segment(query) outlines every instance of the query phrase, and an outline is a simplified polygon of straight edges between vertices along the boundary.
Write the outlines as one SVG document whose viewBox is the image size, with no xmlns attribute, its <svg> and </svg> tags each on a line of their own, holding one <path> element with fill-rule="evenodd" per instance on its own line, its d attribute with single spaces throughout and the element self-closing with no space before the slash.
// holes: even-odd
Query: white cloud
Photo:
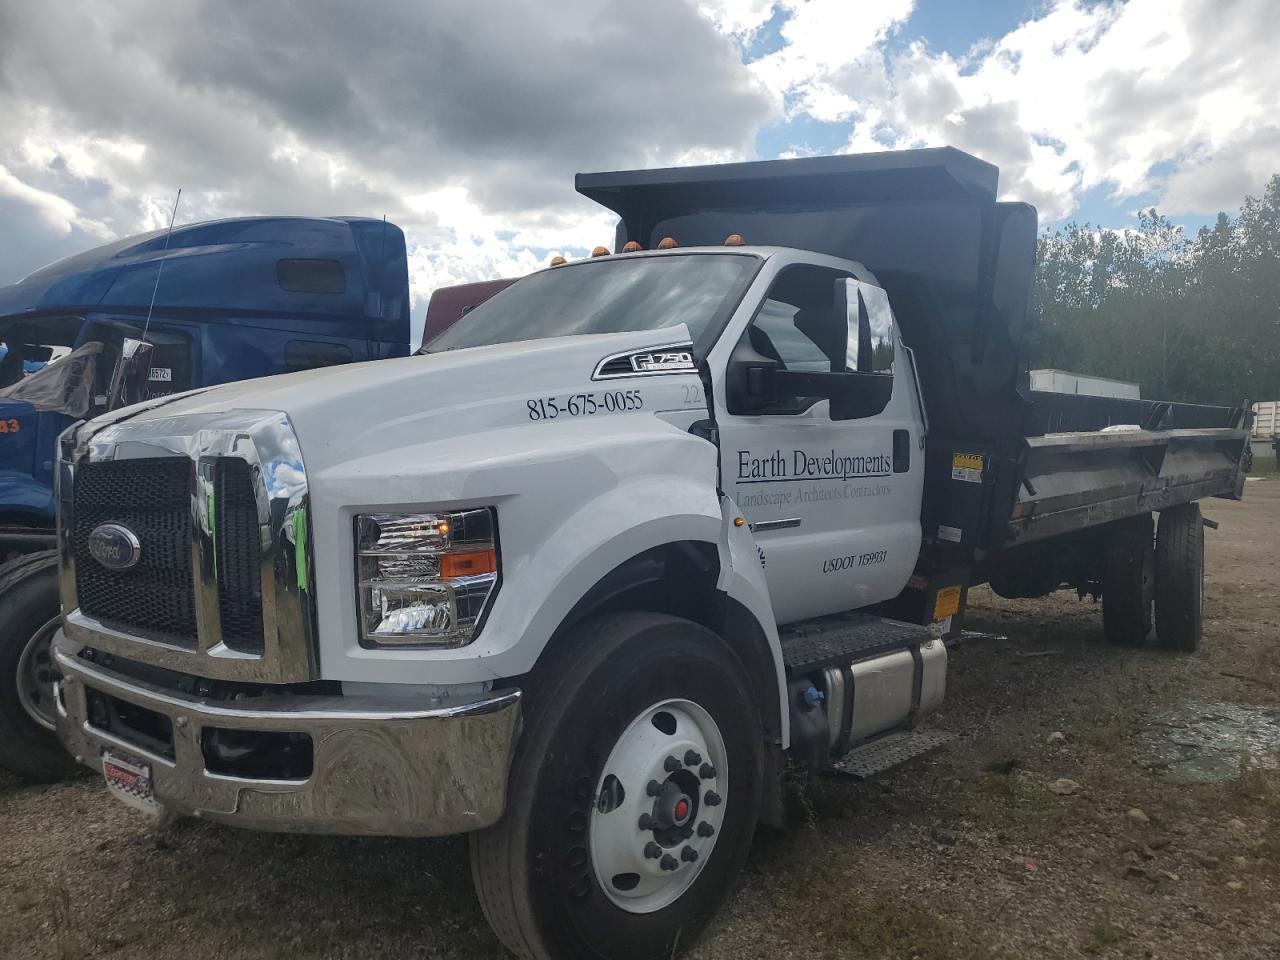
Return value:
<svg viewBox="0 0 1280 960">
<path fill-rule="evenodd" d="M 1209 0 L 1131 0 L 1122 4 L 1086 4 L 1072 0 L 1062 1 L 961 61 L 918 42 L 889 58 L 886 91 L 867 97 L 852 83 L 844 91 L 857 106 L 849 148 L 952 144 L 1000 164 L 1005 194 L 1037 203 L 1045 220 L 1069 215 L 1083 190 L 1102 188 L 1118 203 L 1153 191 L 1161 208 L 1171 214 L 1211 213 L 1238 204 L 1247 191 L 1256 193 L 1278 165 L 1275 148 L 1280 135 L 1273 105 L 1280 100 L 1280 58 L 1274 57 L 1274 6 L 1266 0 L 1237 0 L 1229 5 Z"/>
<path fill-rule="evenodd" d="M 856 4 L 843 0 L 786 0 L 778 5 L 787 17 L 780 30 L 784 46 L 750 64 L 757 76 L 779 96 L 795 102 L 795 108 L 821 121 L 846 120 L 858 110 L 860 93 L 876 85 L 882 71 L 882 58 L 875 49 L 911 15 L 915 0 L 880 0 Z"/>
<path fill-rule="evenodd" d="M 573 193 L 572 174 L 581 170 L 712 162 L 752 157 L 761 127 L 802 117 L 846 126 L 845 152 L 952 143 L 1001 165 L 1004 195 L 1032 201 L 1045 221 L 1070 214 L 1086 190 L 1102 190 L 1127 207 L 1154 199 L 1167 214 L 1210 213 L 1233 206 L 1280 168 L 1280 72 L 1273 0 L 1057 0 L 1029 3 L 1027 21 L 957 58 L 905 33 L 929 22 L 909 0 L 715 0 L 619 5 L 600 0 L 564 0 L 554 12 L 516 0 L 485 16 L 447 0 L 389 0 L 357 18 L 338 0 L 232 5 L 206 0 L 178 5 L 132 0 L 106 5 L 72 0 L 59 4 L 0 4 L 0 215 L 0 282 L 108 236 L 165 226 L 177 187 L 185 188 L 179 221 L 254 213 L 386 215 L 405 228 L 410 243 L 416 323 L 434 286 L 526 272 L 557 251 L 581 252 L 612 239 L 611 217 Z M 795 142 L 788 155 L 813 153 L 810 143 Z"/>
<path fill-rule="evenodd" d="M 775 4 L 772 0 L 697 0 L 700 13 L 712 21 L 718 29 L 725 33 L 737 36 L 745 40 L 754 36 L 773 16 Z"/>
<path fill-rule="evenodd" d="M 4 165 L 0 164 L 0 197 L 15 201 L 30 208 L 46 226 L 60 236 L 66 236 L 77 226 L 97 236 L 107 238 L 111 236 L 110 230 L 103 223 L 82 216 L 74 204 L 54 193 L 33 187 L 13 175 Z"/>
<path fill-rule="evenodd" d="M 749 156 L 757 129 L 775 110 L 771 97 L 743 64 L 740 46 L 685 3 L 615 5 L 602 0 L 563 0 L 553 11 L 517 0 L 491 4 L 485 13 L 444 0 L 387 0 L 357 15 L 340 0 L 279 0 L 270 4 L 226 4 L 212 0 L 173 5 L 154 0 L 125 0 L 109 5 L 72 0 L 54 5 L 0 4 L 0 116 L 4 116 L 2 208 L 40 238 L 0 237 L 0 283 L 41 264 L 30 259 L 83 248 L 86 229 L 122 236 L 167 223 L 175 189 L 184 187 L 179 222 L 257 213 L 386 215 L 404 228 L 415 255 L 415 281 L 467 280 L 528 270 L 547 248 L 569 248 L 611 239 L 611 218 L 573 192 L 573 174 L 581 170 L 650 166 Z M 431 290 L 414 287 L 416 321 Z"/>
</svg>

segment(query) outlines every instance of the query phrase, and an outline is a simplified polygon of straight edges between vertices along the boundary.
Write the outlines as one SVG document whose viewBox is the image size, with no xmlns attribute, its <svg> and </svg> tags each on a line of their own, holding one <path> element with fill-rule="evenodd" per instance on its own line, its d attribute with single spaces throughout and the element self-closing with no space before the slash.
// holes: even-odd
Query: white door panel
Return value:
<svg viewBox="0 0 1280 960">
<path fill-rule="evenodd" d="M 894 381 L 890 398 L 882 413 L 859 419 L 831 420 L 829 401 L 819 401 L 803 412 L 742 416 L 717 408 L 722 464 L 722 485 L 750 524 L 763 555 L 765 575 L 779 624 L 865 606 L 898 595 L 914 569 L 921 541 L 920 510 L 923 481 L 922 423 L 909 354 L 901 349 L 896 330 L 884 340 L 893 344 Z M 900 455 L 895 473 L 894 431 L 905 431 L 906 464 Z M 788 342 L 779 352 L 795 363 L 812 363 Z"/>
</svg>

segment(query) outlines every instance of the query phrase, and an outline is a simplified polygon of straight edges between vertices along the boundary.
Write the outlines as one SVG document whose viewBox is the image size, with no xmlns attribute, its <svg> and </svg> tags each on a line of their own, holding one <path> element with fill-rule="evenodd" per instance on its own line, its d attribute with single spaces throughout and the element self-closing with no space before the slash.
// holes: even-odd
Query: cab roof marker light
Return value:
<svg viewBox="0 0 1280 960">
<path fill-rule="evenodd" d="M 724 244 L 726 246 L 741 246 L 746 245 L 742 234 L 734 233 L 726 237 Z"/>
<path fill-rule="evenodd" d="M 556 255 L 549 261 L 549 266 L 554 267 L 566 264 L 568 261 L 563 255 Z"/>
<path fill-rule="evenodd" d="M 593 258 L 603 256 L 607 256 L 610 252 L 607 247 L 601 246 L 596 246 L 591 252 L 590 256 Z"/>
<path fill-rule="evenodd" d="M 622 248 L 622 253 L 631 253 L 643 251 L 643 248 L 639 242 L 634 240 L 630 240 Z"/>
<path fill-rule="evenodd" d="M 668 236 L 662 238 L 657 245 L 657 249 L 664 250 L 678 248 L 678 242 L 672 237 Z"/>
</svg>

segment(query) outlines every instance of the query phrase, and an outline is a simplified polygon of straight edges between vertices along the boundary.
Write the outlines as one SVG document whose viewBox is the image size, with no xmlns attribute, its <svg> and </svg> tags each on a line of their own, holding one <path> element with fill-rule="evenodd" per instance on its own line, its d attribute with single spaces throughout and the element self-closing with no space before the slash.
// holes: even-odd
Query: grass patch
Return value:
<svg viewBox="0 0 1280 960">
<path fill-rule="evenodd" d="M 808 861 L 790 864 L 784 875 L 776 877 L 771 884 L 774 919 L 768 934 L 781 942 L 760 945 L 760 955 L 798 955 L 825 960 L 1008 960 L 1007 956 L 995 950 L 974 932 L 912 903 L 862 889 L 857 868 L 842 869 L 838 863 L 818 864 Z"/>
<path fill-rule="evenodd" d="M 1034 839 L 1057 831 L 1069 815 L 1074 799 L 1053 794 L 1044 780 L 1027 772 L 1015 771 L 1009 774 L 985 773 L 955 789 L 950 798 L 956 808 L 952 816 L 957 816 L 1012 839 Z"/>
<path fill-rule="evenodd" d="M 1117 946 L 1132 938 L 1130 932 L 1116 924 L 1112 919 L 1109 913 L 1103 913 L 1096 917 L 1090 927 L 1090 942 L 1086 949 L 1089 953 L 1100 953 L 1111 947 Z"/>
<path fill-rule="evenodd" d="M 1270 876 L 1280 878 L 1280 770 L 1262 768 L 1250 766 L 1244 769 L 1240 777 L 1228 783 L 1226 791 L 1230 807 L 1241 815 L 1258 817 L 1267 823 L 1252 852 L 1256 861 L 1258 869 Z"/>
</svg>

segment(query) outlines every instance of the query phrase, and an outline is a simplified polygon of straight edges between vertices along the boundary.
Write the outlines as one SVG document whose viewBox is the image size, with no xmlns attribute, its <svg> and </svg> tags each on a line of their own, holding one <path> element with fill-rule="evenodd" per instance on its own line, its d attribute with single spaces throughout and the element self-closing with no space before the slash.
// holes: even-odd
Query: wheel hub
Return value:
<svg viewBox="0 0 1280 960">
<path fill-rule="evenodd" d="M 16 681 L 18 696 L 21 705 L 34 722 L 48 731 L 55 731 L 56 713 L 54 703 L 54 685 L 59 675 L 52 661 L 51 640 L 61 621 L 60 616 L 52 619 L 33 634 L 19 658 Z"/>
<path fill-rule="evenodd" d="M 709 858 L 723 824 L 727 761 L 723 739 L 711 715 L 690 700 L 666 700 L 647 708 L 624 730 L 607 758 L 598 783 L 589 828 L 592 861 L 598 883 L 610 900 L 630 913 L 650 913 L 671 904 L 689 888 Z"/>
</svg>

